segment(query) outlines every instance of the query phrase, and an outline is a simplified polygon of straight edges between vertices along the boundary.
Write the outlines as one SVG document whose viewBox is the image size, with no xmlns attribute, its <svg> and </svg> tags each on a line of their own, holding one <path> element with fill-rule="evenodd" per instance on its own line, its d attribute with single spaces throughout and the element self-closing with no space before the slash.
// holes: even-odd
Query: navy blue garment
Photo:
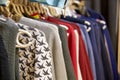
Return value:
<svg viewBox="0 0 120 80">
<path fill-rule="evenodd" d="M 111 62 L 112 66 L 113 73 L 114 77 L 114 80 L 118 80 L 118 75 L 117 68 L 117 64 L 115 60 L 114 53 L 114 52 L 111 41 L 108 29 L 107 30 L 107 26 L 105 29 L 102 29 L 103 34 L 105 37 L 106 42 L 107 40 L 107 44 L 109 52 Z M 100 24 L 101 27 L 103 27 L 107 25 Z"/>
<path fill-rule="evenodd" d="M 98 44 L 98 43 L 96 39 L 94 27 L 94 24 L 91 24 L 91 32 L 90 30 L 89 34 L 91 41 L 92 45 L 95 58 L 95 62 L 96 70 L 97 80 L 105 80 L 104 71 L 103 65 L 100 53 L 100 51 L 97 44 Z M 100 48 L 100 45 L 99 46 Z"/>
<path fill-rule="evenodd" d="M 112 44 L 109 33 L 108 29 L 106 28 L 107 29 L 103 30 L 103 34 L 104 34 L 107 41 L 108 49 L 109 49 L 109 53 L 112 65 L 112 68 L 114 76 L 114 80 L 118 80 L 118 76 L 117 67 L 116 61 L 114 55 L 115 53 L 113 49 Z M 101 15 L 92 10 L 88 9 L 87 10 L 89 13 L 91 18 L 104 20 L 105 21 L 104 17 Z M 103 24 L 103 26 L 104 26 L 104 25 Z"/>
<path fill-rule="evenodd" d="M 107 49 L 106 49 L 104 41 L 103 42 L 102 37 L 103 39 L 102 34 L 100 38 L 101 30 L 99 28 L 101 27 L 98 27 L 98 23 L 97 25 L 95 19 L 91 18 L 89 18 L 89 19 L 83 16 L 81 16 L 81 18 L 89 21 L 89 22 L 93 21 L 92 24 L 94 21 L 94 27 L 96 39 L 97 41 L 96 40 L 97 44 L 98 52 L 99 52 L 102 57 L 101 56 L 103 65 L 105 77 L 106 80 L 113 80 L 113 76 L 114 78 L 113 73 L 115 75 L 112 71 L 111 67 L 110 69 L 111 64 L 109 63 L 109 59 L 107 55 Z M 113 64 L 114 64 L 114 63 L 112 60 Z M 111 46 L 113 45 L 108 45 Z M 116 80 L 115 78 L 114 80 Z M 95 30 L 96 29 L 98 30 Z M 101 41 L 100 42 L 100 40 L 101 40 Z M 102 52 L 101 53 L 101 51 L 102 51 Z M 110 54 L 109 53 L 109 55 L 110 55 Z M 111 58 L 110 57 L 110 59 L 111 59 Z M 115 68 L 115 67 L 114 66 L 114 68 Z M 117 68 L 116 67 L 116 69 L 117 69 Z"/>
<path fill-rule="evenodd" d="M 9 80 L 10 78 L 10 74 L 8 60 L 8 55 L 4 45 L 3 40 L 0 34 L 0 80 Z"/>
<path fill-rule="evenodd" d="M 114 53 L 113 53 L 113 49 L 111 48 L 112 46 L 111 43 L 109 43 L 110 45 L 108 45 L 109 46 L 109 49 L 112 52 L 108 54 L 112 56 L 110 57 L 111 61 L 110 62 L 112 63 L 112 71 L 111 71 L 110 66 L 111 64 L 109 64 L 109 61 L 108 61 L 109 59 L 107 58 L 107 55 L 106 55 L 107 53 L 105 52 L 106 48 L 103 46 L 105 43 L 103 43 L 103 45 L 101 46 L 102 49 L 104 47 L 104 49 L 105 49 L 104 52 L 102 52 L 102 53 L 104 53 L 104 54 L 102 54 L 102 60 L 104 60 L 102 61 L 103 62 L 103 66 L 104 66 L 105 79 L 107 79 L 107 80 L 112 80 L 112 73 L 115 75 L 113 76 L 114 77 L 114 80 L 117 80 L 116 76 L 117 76 L 117 67 L 116 67 L 115 59 L 113 59 L 113 56 L 115 56 L 113 55 Z M 93 21 L 96 22 L 95 19 L 92 18 L 91 19 L 90 18 L 88 19 L 86 17 L 83 16 L 81 16 L 81 18 L 89 21 Z M 99 46 L 98 48 L 100 47 L 100 46 L 99 46 L 100 44 L 98 43 L 100 39 L 99 39 L 99 37 L 97 36 L 97 34 L 99 31 L 98 31 L 95 33 L 96 37 L 98 37 L 98 39 L 96 39 L 97 40 L 97 46 Z M 110 35 L 109 38 L 107 39 L 108 42 L 112 42 L 110 41 Z M 100 51 L 100 49 L 97 50 L 101 53 L 101 51 L 104 51 L 102 50 Z M 109 35 L 108 29 L 107 31 L 109 36 Z M 106 36 L 108 37 L 107 35 Z M 114 71 L 112 72 L 112 71 Z M 96 27 L 95 28 L 96 28 Z M 111 50 L 112 49 L 112 50 Z"/>
<path fill-rule="evenodd" d="M 91 31 L 89 33 L 90 39 L 92 44 L 93 50 L 95 61 L 96 70 L 97 80 L 105 80 L 104 71 L 102 60 L 100 56 L 101 56 L 99 52 L 98 53 L 98 49 L 95 35 L 94 24 L 90 21 L 92 20 L 88 20 L 91 22 L 91 26 L 89 27 L 91 27 Z M 61 17 L 62 19 L 74 22 L 82 24 L 81 23 L 81 19 L 80 18 L 74 18 L 67 16 L 64 18 L 65 17 Z M 86 18 L 87 19 L 83 18 L 81 18 L 84 20 L 88 19 Z"/>
<path fill-rule="evenodd" d="M 96 23 L 96 26 L 94 26 L 96 38 L 97 42 L 98 50 L 101 56 L 104 69 L 105 79 L 106 80 L 114 80 L 113 75 L 113 74 L 111 66 L 109 59 L 109 58 L 105 44 L 104 37 L 104 35 L 102 35 L 101 27 Z"/>
<path fill-rule="evenodd" d="M 105 20 L 105 19 L 102 15 L 98 13 L 93 10 L 89 9 L 87 9 L 88 12 L 90 16 L 88 17 L 96 19 Z"/>
<path fill-rule="evenodd" d="M 111 68 L 111 64 L 110 64 L 108 56 L 106 47 L 105 46 L 105 42 L 103 38 L 104 36 L 102 34 L 101 28 L 96 22 L 94 19 L 89 19 L 91 18 L 85 20 L 89 20 L 87 21 L 91 22 L 91 24 L 93 24 L 95 36 L 95 38 L 97 46 L 96 45 L 98 52 L 99 56 L 102 61 L 103 67 L 104 72 L 105 80 L 113 80 L 113 73 Z"/>
</svg>

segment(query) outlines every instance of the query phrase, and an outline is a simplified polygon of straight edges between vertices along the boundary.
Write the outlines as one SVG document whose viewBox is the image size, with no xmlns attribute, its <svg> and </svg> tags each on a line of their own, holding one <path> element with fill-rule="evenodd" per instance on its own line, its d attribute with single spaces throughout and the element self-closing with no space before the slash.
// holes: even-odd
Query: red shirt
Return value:
<svg viewBox="0 0 120 80">
<path fill-rule="evenodd" d="M 89 57 L 88 57 L 87 53 L 84 42 L 82 36 L 79 26 L 78 26 L 74 23 L 70 23 L 75 26 L 73 26 L 76 30 L 77 28 L 77 30 L 79 34 L 79 59 L 80 67 L 82 75 L 82 79 L 85 80 L 94 80 L 91 66 L 90 65 Z"/>
</svg>

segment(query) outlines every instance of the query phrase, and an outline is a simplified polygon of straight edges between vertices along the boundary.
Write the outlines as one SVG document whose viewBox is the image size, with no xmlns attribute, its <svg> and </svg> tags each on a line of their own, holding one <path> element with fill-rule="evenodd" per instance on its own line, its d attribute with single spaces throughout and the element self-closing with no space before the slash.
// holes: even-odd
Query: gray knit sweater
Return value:
<svg viewBox="0 0 120 80">
<path fill-rule="evenodd" d="M 18 27 L 13 23 L 15 22 L 10 19 L 9 19 L 6 21 L 5 22 L 0 20 L 0 35 L 2 36 L 6 51 L 7 51 L 8 55 L 9 66 L 10 72 L 10 76 L 9 80 L 19 80 L 19 77 L 18 64 L 17 65 L 18 61 L 17 63 L 18 59 L 17 60 L 18 57 L 16 53 L 16 46 L 15 48 L 16 42 L 16 38 L 18 31 Z"/>
</svg>

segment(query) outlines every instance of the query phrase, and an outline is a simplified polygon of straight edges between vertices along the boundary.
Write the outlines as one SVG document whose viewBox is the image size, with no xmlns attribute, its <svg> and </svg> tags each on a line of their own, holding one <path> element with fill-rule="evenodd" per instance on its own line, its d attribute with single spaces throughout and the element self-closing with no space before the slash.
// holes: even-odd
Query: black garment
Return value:
<svg viewBox="0 0 120 80">
<path fill-rule="evenodd" d="M 10 76 L 9 66 L 8 61 L 8 55 L 4 45 L 3 40 L 0 34 L 0 80 L 9 80 Z"/>
</svg>

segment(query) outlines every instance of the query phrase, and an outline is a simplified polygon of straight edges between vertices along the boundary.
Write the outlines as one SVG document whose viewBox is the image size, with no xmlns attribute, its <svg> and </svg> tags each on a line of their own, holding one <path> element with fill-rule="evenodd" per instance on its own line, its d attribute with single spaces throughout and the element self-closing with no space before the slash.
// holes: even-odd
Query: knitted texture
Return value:
<svg viewBox="0 0 120 80">
<path fill-rule="evenodd" d="M 9 80 L 10 76 L 10 73 L 8 61 L 8 55 L 5 48 L 2 37 L 0 34 L 0 80 Z M 7 73 L 6 74 L 6 72 L 7 72 Z M 6 78 L 6 76 L 7 76 L 7 77 Z"/>
<path fill-rule="evenodd" d="M 14 21 L 13 21 L 10 19 L 9 18 L 6 22 L 0 21 L 0 35 L 2 36 L 6 51 L 7 51 L 8 55 L 8 61 L 10 72 L 10 76 L 8 80 L 19 80 L 19 76 L 18 65 L 17 63 L 19 63 L 15 60 L 18 60 L 16 58 L 18 57 L 15 57 L 19 55 L 16 54 L 16 46 L 15 48 L 16 44 L 16 37 L 18 32 L 18 28 L 15 24 Z"/>
<path fill-rule="evenodd" d="M 18 24 L 18 25 L 20 28 L 29 32 L 35 40 L 35 42 L 30 46 L 22 49 L 21 47 L 18 51 L 19 55 L 19 62 L 20 74 L 20 78 L 26 80 L 32 80 L 30 79 L 34 80 L 32 79 L 37 80 L 53 80 L 52 77 L 53 79 L 52 74 L 52 67 L 51 52 L 49 48 L 48 43 L 47 44 L 45 36 L 43 32 L 35 28 L 32 28 L 28 26 L 22 24 Z M 20 41 L 21 43 L 26 44 L 30 41 L 31 41 L 31 38 L 29 38 L 25 35 L 22 36 L 21 34 Z"/>
</svg>

